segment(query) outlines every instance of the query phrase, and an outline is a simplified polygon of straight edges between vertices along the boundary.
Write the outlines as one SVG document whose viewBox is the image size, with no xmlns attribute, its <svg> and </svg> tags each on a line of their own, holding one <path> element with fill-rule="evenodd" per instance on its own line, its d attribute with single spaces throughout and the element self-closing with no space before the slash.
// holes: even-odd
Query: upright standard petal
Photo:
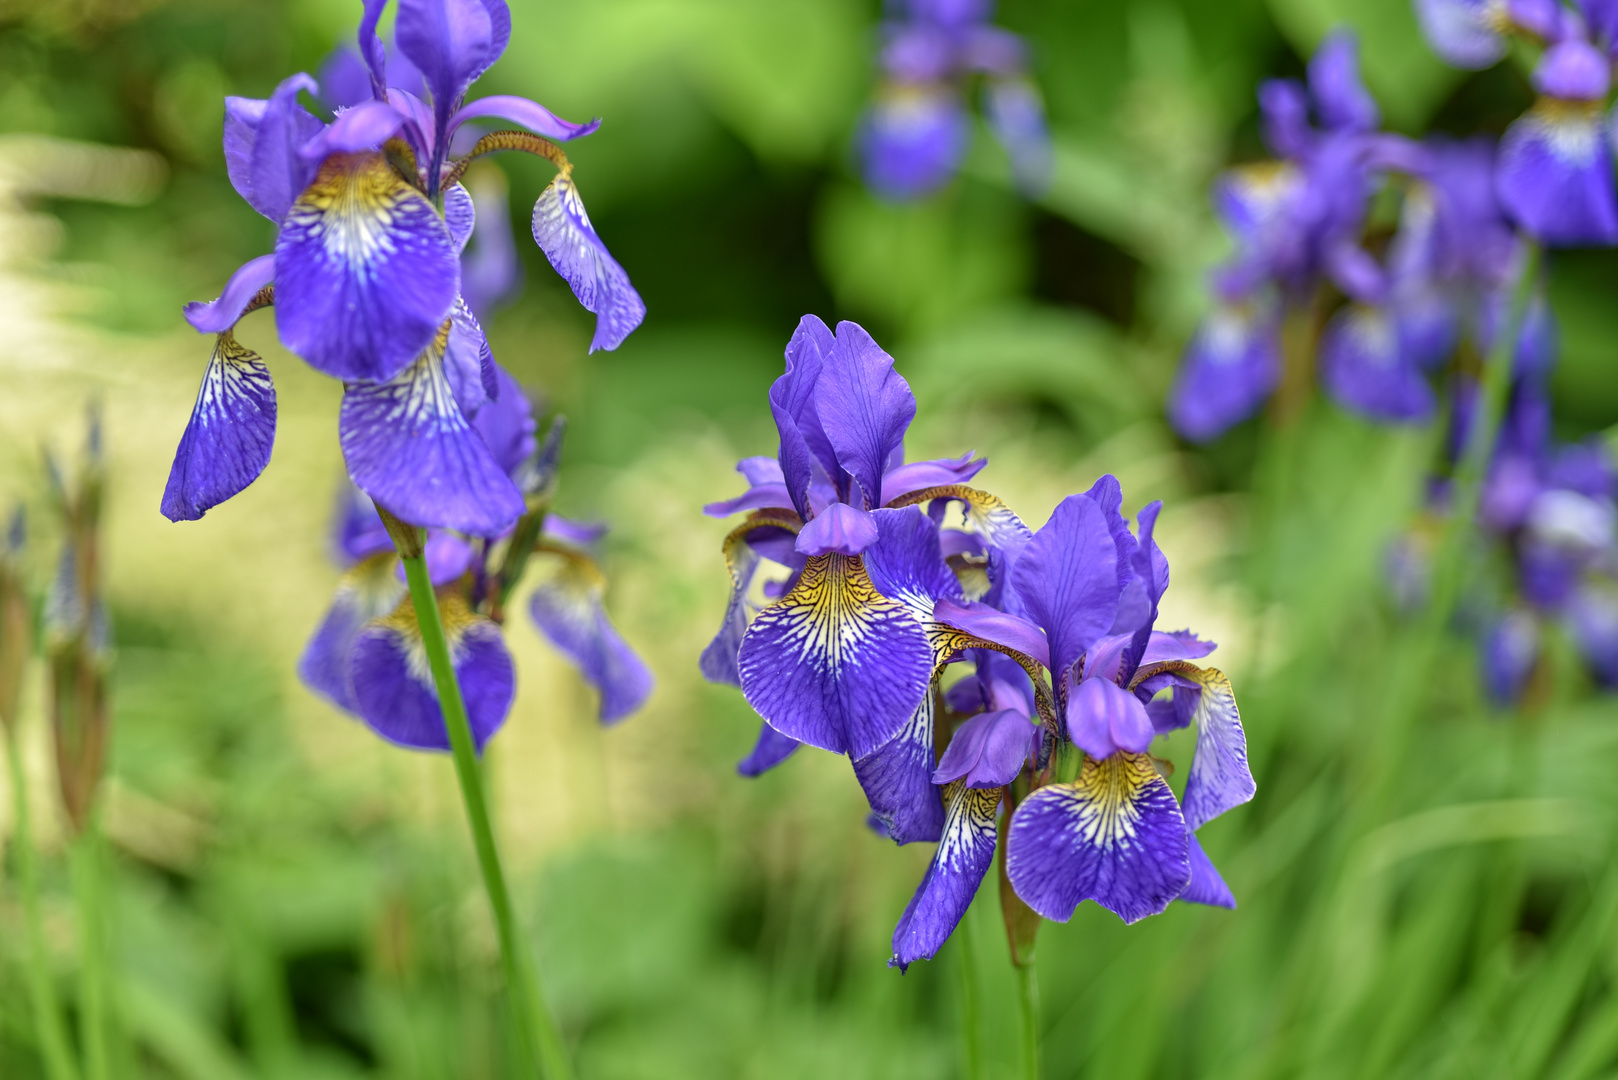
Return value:
<svg viewBox="0 0 1618 1080">
<path fill-rule="evenodd" d="M 227 99 L 224 137 L 227 171 L 238 192 L 256 210 L 279 226 L 296 198 L 315 174 L 315 166 L 300 154 L 305 144 L 322 132 L 323 124 L 297 101 L 300 92 L 316 93 L 317 85 L 307 74 L 299 73 L 284 79 L 266 102 L 237 98 Z"/>
<path fill-rule="evenodd" d="M 928 690 L 933 656 L 921 623 L 906 605 L 880 596 L 858 557 L 827 555 L 810 558 L 796 586 L 782 599 L 759 614 L 744 636 L 739 657 L 740 684 L 750 704 L 781 733 L 820 748 L 861 758 L 880 748 L 899 732 Z"/>
<path fill-rule="evenodd" d="M 1093 899 L 1129 924 L 1164 910 L 1190 883 L 1189 833 L 1173 794 L 1146 754 L 1118 753 L 1104 760 L 1087 760 L 1077 781 L 1038 788 L 1018 807 L 1008 830 L 1007 872 L 1018 896 L 1042 917 L 1065 923 L 1084 899 Z"/>
<path fill-rule="evenodd" d="M 416 749 L 449 750 L 445 721 L 429 668 L 412 605 L 403 604 L 390 616 L 367 625 L 357 636 L 349 671 L 356 709 L 363 721 L 388 742 Z M 475 745 L 480 751 L 505 721 L 514 697 L 514 668 L 498 627 L 489 619 L 470 613 L 457 597 L 439 602 L 454 670 L 468 716 Z"/>
<path fill-rule="evenodd" d="M 427 347 L 454 304 L 458 291 L 458 260 L 447 228 L 430 203 L 396 173 L 380 154 L 336 154 L 326 160 L 313 182 L 293 204 L 276 244 L 277 326 L 282 342 L 317 369 L 338 379 L 383 382 L 398 374 Z"/>
<path fill-rule="evenodd" d="M 1379 110 L 1360 80 L 1356 37 L 1350 32 L 1336 31 L 1325 40 L 1309 63 L 1308 76 L 1311 94 L 1322 122 L 1329 128 L 1365 132 L 1375 130 L 1379 123 Z"/>
<path fill-rule="evenodd" d="M 421 71 L 432 94 L 441 139 L 447 139 L 450 113 L 458 106 L 468 87 L 501 56 L 509 39 L 511 27 L 509 10 L 503 0 L 399 0 L 395 35 L 398 49 Z"/>
<path fill-rule="evenodd" d="M 837 347 L 834 335 L 816 315 L 803 315 L 785 350 L 786 371 L 773 382 L 769 394 L 770 408 L 779 432 L 778 463 L 794 509 L 807 521 L 816 510 L 809 492 L 819 479 L 840 485 L 842 477 L 836 458 L 816 412 L 815 391 L 827 356 Z"/>
<path fill-rule="evenodd" d="M 1326 328 L 1319 349 L 1324 381 L 1329 392 L 1341 406 L 1372 419 L 1398 423 L 1419 423 L 1431 417 L 1436 410 L 1436 397 L 1421 369 L 1406 356 L 1394 318 L 1382 308 L 1348 306 L 1337 313 Z"/>
<path fill-rule="evenodd" d="M 1082 654 L 1106 633 L 1113 623 L 1120 594 L 1117 572 L 1117 549 L 1100 506 L 1086 495 L 1071 495 L 1060 503 L 1047 523 L 1035 535 L 1011 570 L 1011 582 L 1031 619 L 1045 630 L 1049 646 L 1053 681 L 1059 683 Z"/>
<path fill-rule="evenodd" d="M 1554 246 L 1610 245 L 1618 242 L 1618 195 L 1615 191 L 1612 154 L 1603 127 L 1603 116 L 1599 102 L 1562 101 L 1546 98 L 1510 126 L 1502 139 L 1496 175 L 1497 193 L 1508 214 L 1537 239 Z"/>
<path fill-rule="evenodd" d="M 836 329 L 836 347 L 826 356 L 815 394 L 816 412 L 841 468 L 850 474 L 861 491 L 858 495 L 851 490 L 847 500 L 869 511 L 881 505 L 883 477 L 890 458 L 903 444 L 904 435 L 916 413 L 916 402 L 908 384 L 894 369 L 893 359 L 857 324 L 844 321 Z"/>
<path fill-rule="evenodd" d="M 996 843 L 996 814 L 1001 798 L 1001 790 L 972 788 L 958 781 L 946 789 L 947 810 L 940 844 L 915 894 L 896 927 L 893 939 L 894 953 L 888 964 L 904 969 L 915 960 L 932 958 L 963 917 L 993 859 Z"/>
<path fill-rule="evenodd" d="M 363 559 L 342 576 L 328 612 L 304 649 L 297 666 L 298 676 L 305 684 L 343 710 L 358 714 L 358 708 L 354 696 L 351 665 L 355 643 L 361 630 L 370 622 L 393 613 L 407 596 L 407 589 L 395 576 L 396 556 L 390 551 Z"/>
<path fill-rule="evenodd" d="M 536 242 L 558 273 L 567 281 L 581 305 L 599 319 L 589 351 L 616 349 L 643 320 L 647 309 L 631 284 L 628 275 L 608 251 L 591 224 L 572 177 L 565 173 L 558 175 L 537 200 L 532 217 L 532 230 Z"/>
<path fill-rule="evenodd" d="M 944 812 L 938 788 L 933 782 L 935 705 L 934 694 L 929 689 L 901 731 L 884 746 L 871 754 L 854 760 L 853 770 L 866 795 L 872 813 L 883 826 L 884 833 L 898 844 L 938 840 L 944 823 Z"/>
<path fill-rule="evenodd" d="M 179 445 L 161 503 L 161 511 L 170 521 L 197 520 L 209 509 L 242 491 L 262 473 L 271 456 L 277 416 L 276 397 L 269 370 L 259 356 L 239 345 L 228 331 L 219 334 L 188 424 Z"/>
<path fill-rule="evenodd" d="M 212 302 L 191 302 L 184 307 L 184 317 L 200 333 L 222 333 L 231 329 L 247 310 L 262 289 L 273 281 L 275 264 L 273 255 L 263 255 L 243 264 L 230 278 L 220 296 Z"/>
<path fill-rule="evenodd" d="M 488 538 L 504 533 L 526 509 L 523 498 L 456 403 L 442 364 L 448 336 L 447 324 L 415 362 L 387 383 L 349 383 L 339 412 L 339 437 L 350 476 L 358 487 L 402 519 L 413 524 L 453 529 Z"/>
<path fill-rule="evenodd" d="M 654 679 L 650 670 L 618 633 L 604 606 L 605 580 L 592 559 L 569 552 L 558 572 L 535 588 L 530 604 L 530 615 L 548 641 L 577 665 L 582 676 L 600 692 L 599 721 L 605 725 L 621 720 L 640 707 L 653 689 Z"/>
</svg>

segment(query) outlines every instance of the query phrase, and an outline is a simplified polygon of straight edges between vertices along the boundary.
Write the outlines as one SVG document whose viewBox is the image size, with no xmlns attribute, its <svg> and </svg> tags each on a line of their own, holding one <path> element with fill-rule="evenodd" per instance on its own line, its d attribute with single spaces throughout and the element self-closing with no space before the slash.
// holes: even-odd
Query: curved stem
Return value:
<svg viewBox="0 0 1618 1080">
<path fill-rule="evenodd" d="M 73 841 L 73 875 L 79 910 L 80 928 L 80 1024 L 86 1080 L 111 1080 L 108 1030 L 108 990 L 106 960 L 105 915 L 100 859 L 98 815 L 92 806 L 83 830 Z"/>
<path fill-rule="evenodd" d="M 77 1080 L 77 1074 L 57 998 L 40 914 L 37 872 L 21 755 L 15 732 L 8 727 L 6 733 L 9 777 L 13 795 L 17 868 L 29 946 L 29 987 L 41 1054 L 49 1080 Z"/>
<path fill-rule="evenodd" d="M 1021 963 L 1014 965 L 1018 981 L 1022 1059 L 1022 1076 L 1027 1080 L 1041 1080 L 1041 1031 L 1039 1019 L 1038 990 L 1035 960 L 1031 949 Z"/>
<path fill-rule="evenodd" d="M 415 545 L 407 545 L 392 521 L 388 523 L 399 547 L 428 662 L 445 719 L 454 764 L 500 944 L 505 978 L 521 1041 L 548 1080 L 571 1080 L 572 1071 L 556 1024 L 544 1000 L 531 955 L 521 939 L 494 836 L 470 725 L 454 670 L 435 595 L 420 548 L 419 535 Z"/>
<path fill-rule="evenodd" d="M 975 936 L 970 906 L 955 930 L 962 986 L 962 1030 L 964 1065 L 963 1073 L 967 1080 L 980 1080 L 983 1074 L 980 1011 L 975 958 Z"/>
</svg>

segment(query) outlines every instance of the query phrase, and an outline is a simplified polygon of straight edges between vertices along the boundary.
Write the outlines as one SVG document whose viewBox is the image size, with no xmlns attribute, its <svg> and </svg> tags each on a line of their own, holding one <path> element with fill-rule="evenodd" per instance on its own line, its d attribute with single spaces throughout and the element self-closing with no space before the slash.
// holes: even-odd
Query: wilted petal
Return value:
<svg viewBox="0 0 1618 1080">
<path fill-rule="evenodd" d="M 1237 906 L 1232 893 L 1202 848 L 1196 836 L 1192 834 L 1189 838 L 1189 859 L 1191 870 L 1190 882 L 1178 899 L 1189 902 L 1232 909 Z"/>
<path fill-rule="evenodd" d="M 959 168 L 970 139 L 970 121 L 956 90 L 936 84 L 897 84 L 884 89 L 866 115 L 857 139 L 865 181 L 875 193 L 892 200 L 905 201 L 930 194 L 948 182 Z"/>
<path fill-rule="evenodd" d="M 1496 177 L 1498 195 L 1505 209 L 1523 228 L 1539 240 L 1552 245 L 1607 245 L 1618 242 L 1618 201 L 1613 174 L 1613 163 L 1599 104 L 1543 99 L 1513 124 L 1502 137 Z"/>
<path fill-rule="evenodd" d="M 997 838 L 996 815 L 1001 798 L 1001 789 L 975 789 L 958 782 L 945 789 L 947 805 L 941 841 L 917 891 L 897 925 L 893 940 L 894 954 L 889 964 L 903 969 L 916 960 L 931 958 L 949 937 L 974 898 L 983 877 L 993 860 Z"/>
<path fill-rule="evenodd" d="M 933 782 L 935 705 L 934 694 L 927 692 L 902 730 L 882 748 L 853 762 L 854 773 L 865 793 L 872 812 L 882 824 L 885 835 L 899 844 L 938 840 L 944 823 L 944 813 L 939 791 Z"/>
<path fill-rule="evenodd" d="M 1017 895 L 1042 917 L 1065 923 L 1082 900 L 1092 899 L 1129 923 L 1160 912 L 1184 891 L 1191 878 L 1187 825 L 1170 789 L 1145 754 L 1118 753 L 1104 760 L 1087 759 L 1077 781 L 1038 788 L 1016 810 L 1008 834 L 1007 871 Z"/>
<path fill-rule="evenodd" d="M 245 489 L 260 475 L 270 460 L 277 417 L 276 397 L 269 371 L 260 357 L 238 344 L 228 332 L 219 334 L 188 424 L 179 445 L 161 503 L 162 514 L 171 521 L 198 520 L 209 509 Z"/>
<path fill-rule="evenodd" d="M 567 281 L 581 305 L 599 319 L 589 351 L 616 349 L 643 320 L 647 309 L 621 266 L 615 261 L 592 227 L 571 176 L 562 173 L 547 187 L 535 204 L 532 220 L 533 237 L 558 273 Z"/>
<path fill-rule="evenodd" d="M 1329 392 L 1340 405 L 1372 419 L 1405 423 L 1425 422 L 1436 410 L 1436 398 L 1420 367 L 1406 356 L 1395 321 L 1385 309 L 1350 305 L 1337 313 L 1325 329 L 1320 346 L 1323 379 Z"/>
<path fill-rule="evenodd" d="M 916 402 L 908 384 L 894 369 L 894 361 L 860 325 L 845 320 L 836 326 L 836 346 L 823 358 L 823 369 L 815 390 L 815 409 L 839 465 L 857 482 L 860 492 L 849 491 L 848 500 L 863 509 L 875 509 L 882 501 L 883 474 L 892 455 L 902 446 L 905 433 L 916 412 Z"/>
<path fill-rule="evenodd" d="M 339 412 L 339 436 L 349 473 L 356 485 L 396 515 L 412 524 L 448 528 L 480 536 L 499 536 L 525 511 L 525 501 L 457 405 L 442 365 L 448 330 L 441 332 L 419 359 L 387 383 L 350 383 Z"/>
<path fill-rule="evenodd" d="M 582 123 L 573 123 L 562 119 L 541 105 L 528 99 L 510 95 L 493 95 L 473 101 L 457 111 L 449 125 L 452 132 L 466 121 L 483 118 L 491 118 L 509 121 L 555 141 L 566 141 L 591 134 L 600 127 L 600 118 Z"/>
<path fill-rule="evenodd" d="M 1080 656 L 1112 627 L 1120 594 L 1117 570 L 1117 549 L 1100 506 L 1087 495 L 1072 495 L 1063 500 L 1029 544 L 1011 570 L 1011 581 L 1031 619 L 1045 630 L 1054 678 L 1060 679 Z"/>
<path fill-rule="evenodd" d="M 275 261 L 273 254 L 258 257 L 244 264 L 232 275 L 220 296 L 212 302 L 193 301 L 184 307 L 185 318 L 198 331 L 204 333 L 222 333 L 231 329 L 242 316 L 256 295 L 274 279 Z"/>
<path fill-rule="evenodd" d="M 973 788 L 997 788 L 1009 784 L 1019 775 L 1035 748 L 1034 740 L 1040 729 L 1029 722 L 1027 711 L 1011 708 L 977 715 L 968 720 L 955 731 L 932 776 L 934 784 L 942 785 L 958 780 Z"/>
<path fill-rule="evenodd" d="M 558 572 L 535 588 L 530 604 L 530 616 L 549 641 L 577 665 L 583 677 L 600 691 L 599 721 L 606 725 L 622 719 L 640 707 L 655 685 L 651 672 L 614 627 L 604 607 L 605 581 L 595 563 L 586 556 L 569 554 Z"/>
<path fill-rule="evenodd" d="M 760 725 L 760 731 L 753 750 L 737 766 L 737 772 L 742 776 L 755 777 L 781 763 L 803 744 L 778 733 L 768 723 Z"/>
<path fill-rule="evenodd" d="M 739 658 L 740 682 L 750 704 L 780 732 L 810 745 L 859 758 L 874 752 L 898 733 L 928 690 L 933 658 L 921 623 L 904 604 L 881 597 L 857 557 L 829 555 L 810 558 L 796 586 L 778 602 L 761 612 L 744 635 Z"/>
<path fill-rule="evenodd" d="M 453 305 L 458 293 L 458 262 L 449 233 L 430 202 L 397 175 L 380 154 L 336 154 L 326 160 L 312 184 L 294 203 L 276 245 L 276 323 L 282 342 L 316 368 L 337 378 L 385 381 L 394 377 L 426 348 Z"/>
<path fill-rule="evenodd" d="M 1278 383 L 1281 371 L 1280 341 L 1276 324 L 1242 308 L 1218 308 L 1206 318 L 1189 344 L 1169 402 L 1170 418 L 1176 430 L 1187 439 L 1198 442 L 1209 441 L 1256 412 Z"/>
<path fill-rule="evenodd" d="M 327 615 L 304 649 L 297 666 L 298 675 L 305 684 L 340 708 L 352 713 L 358 712 L 351 680 L 351 662 L 358 635 L 368 622 L 392 614 L 406 597 L 407 590 L 393 573 L 397 560 L 390 550 L 363 559 L 342 576 Z"/>
<path fill-rule="evenodd" d="M 386 619 L 371 623 L 359 633 L 353 649 L 350 678 L 356 710 L 364 722 L 387 741 L 410 748 L 449 750 L 445 720 L 432 679 L 413 608 L 407 603 Z M 514 697 L 514 667 L 497 626 L 489 619 L 470 613 L 459 600 L 440 600 L 441 614 L 455 672 L 476 747 L 480 750 L 503 724 Z"/>
</svg>

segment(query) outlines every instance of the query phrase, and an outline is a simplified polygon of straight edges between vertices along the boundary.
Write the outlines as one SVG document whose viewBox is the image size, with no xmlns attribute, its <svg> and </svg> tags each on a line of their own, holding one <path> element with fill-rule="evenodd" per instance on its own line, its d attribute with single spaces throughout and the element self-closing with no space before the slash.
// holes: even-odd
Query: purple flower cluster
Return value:
<svg viewBox="0 0 1618 1080">
<path fill-rule="evenodd" d="M 898 842 L 936 841 L 935 857 L 893 936 L 893 965 L 934 956 L 968 907 L 998 848 L 997 815 L 1008 814 L 1004 866 L 1016 895 L 1040 916 L 1064 922 L 1088 898 L 1131 922 L 1163 910 L 1174 899 L 1232 907 L 1235 901 L 1195 839 L 1197 828 L 1255 793 L 1239 716 L 1227 677 L 1195 663 L 1215 647 L 1187 632 L 1165 633 L 1154 628 L 1170 568 L 1152 536 L 1161 504 L 1147 506 L 1130 529 L 1117 480 L 1105 475 L 1087 492 L 1066 498 L 1036 533 L 996 496 L 967 485 L 987 464 L 974 456 L 906 463 L 903 446 L 916 402 L 892 360 L 858 325 L 844 322 L 834 332 L 809 315 L 795 332 L 769 400 L 781 438 L 777 458 L 745 458 L 738 467 L 751 485 L 741 496 L 706 507 L 711 516 L 749 515 L 724 541 L 733 587 L 721 629 L 701 657 L 707 679 L 737 685 L 764 721 L 756 746 L 738 770 L 756 776 L 805 744 L 849 756 L 879 831 Z M 1182 798 L 1176 798 L 1150 749 L 1156 737 L 1195 724 L 1197 743 Z"/>
<path fill-rule="evenodd" d="M 901 201 L 923 197 L 942 187 L 956 174 L 969 146 L 972 126 L 967 104 L 969 85 L 974 76 L 982 76 L 982 108 L 986 122 L 1009 156 L 1015 180 L 1024 191 L 1037 192 L 1046 184 L 1051 166 L 1051 150 L 1041 97 L 1027 74 L 1027 48 L 1019 37 L 989 24 L 994 0 L 889 0 L 890 20 L 884 25 L 881 58 L 883 80 L 862 123 L 856 144 L 866 183 L 884 198 Z"/>
<path fill-rule="evenodd" d="M 329 91 L 337 113 L 326 123 L 300 104 L 299 93 L 318 93 L 317 82 L 302 72 L 285 79 L 268 100 L 227 98 L 223 145 L 230 179 L 242 198 L 279 228 L 274 251 L 240 267 L 216 301 L 188 305 L 185 316 L 199 332 L 216 334 L 216 345 L 165 491 L 161 511 L 172 520 L 192 520 L 246 488 L 267 466 L 274 438 L 277 402 L 268 367 L 233 338 L 234 325 L 248 312 L 273 304 L 281 342 L 315 368 L 345 382 L 338 436 L 355 485 L 407 522 L 492 538 L 511 528 L 524 511 L 524 498 L 472 425 L 477 409 L 499 396 L 502 379 L 472 305 L 488 303 L 486 282 L 461 260 L 480 215 L 461 178 L 471 160 L 499 150 L 523 150 L 552 160 L 559 172 L 533 208 L 534 239 L 597 322 L 592 348 L 616 348 L 644 317 L 644 305 L 589 223 L 567 158 L 555 143 L 590 134 L 598 123 L 570 124 L 528 99 L 503 95 L 464 101 L 470 86 L 502 55 L 511 31 L 504 0 L 398 0 L 396 55 L 388 56 L 375 30 L 387 0 L 366 0 L 358 41 L 365 79 L 337 64 Z M 485 134 L 458 160 L 450 149 L 468 123 L 502 119 L 526 129 Z"/>
<path fill-rule="evenodd" d="M 1393 423 L 1425 422 L 1436 414 L 1438 399 L 1430 382 L 1465 346 L 1487 353 L 1525 255 L 1516 227 L 1546 244 L 1609 242 L 1606 228 L 1590 215 L 1553 226 L 1537 206 L 1571 199 L 1562 151 L 1576 139 L 1559 125 L 1570 114 L 1546 103 L 1515 125 L 1498 148 L 1486 139 L 1459 141 L 1435 137 L 1417 141 L 1379 131 L 1379 112 L 1359 79 L 1354 38 L 1341 32 L 1329 37 L 1309 64 L 1307 85 L 1286 79 L 1265 83 L 1259 93 L 1264 135 L 1277 160 L 1232 168 L 1215 183 L 1214 207 L 1235 241 L 1236 252 L 1213 276 L 1214 309 L 1193 336 L 1168 404 L 1171 422 L 1189 440 L 1208 441 L 1256 412 L 1278 387 L 1283 369 L 1283 347 L 1318 357 L 1318 379 L 1336 403 L 1367 418 Z M 1519 352 L 1544 352 L 1549 317 L 1537 295 L 1522 333 Z M 1612 165 L 1603 148 L 1601 172 L 1610 196 Z M 1391 222 L 1375 210 L 1390 203 L 1398 207 Z"/>
</svg>

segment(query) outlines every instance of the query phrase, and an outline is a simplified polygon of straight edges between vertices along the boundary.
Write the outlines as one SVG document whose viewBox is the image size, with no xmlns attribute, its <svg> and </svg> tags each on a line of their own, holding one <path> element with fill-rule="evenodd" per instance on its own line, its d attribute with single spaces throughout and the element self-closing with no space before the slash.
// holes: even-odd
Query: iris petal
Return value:
<svg viewBox="0 0 1618 1080">
<path fill-rule="evenodd" d="M 760 556 L 745 540 L 751 524 L 735 530 L 727 537 L 723 547 L 723 553 L 732 585 L 730 596 L 720 629 L 700 656 L 700 671 L 709 682 L 741 686 L 737 658 L 748 623 L 746 596 L 760 564 Z"/>
<path fill-rule="evenodd" d="M 274 255 L 264 255 L 245 263 L 230 278 L 220 296 L 212 302 L 190 302 L 184 308 L 185 319 L 197 330 L 204 333 L 221 333 L 231 329 L 241 317 L 259 292 L 273 281 L 275 268 Z"/>
<path fill-rule="evenodd" d="M 1049 785 L 1034 792 L 1017 808 L 1008 833 L 1007 871 L 1017 895 L 1041 916 L 1065 923 L 1082 900 L 1092 899 L 1129 923 L 1159 912 L 1183 892 L 1191 877 L 1187 826 L 1168 784 L 1160 777 L 1146 754 L 1119 753 L 1103 760 L 1088 759 L 1075 782 Z"/>
<path fill-rule="evenodd" d="M 1420 422 L 1430 417 L 1436 409 L 1436 397 L 1419 367 L 1406 356 L 1394 319 L 1382 308 L 1350 306 L 1338 312 L 1324 331 L 1320 351 L 1323 379 L 1330 394 L 1343 406 L 1369 418 L 1393 422 Z"/>
<path fill-rule="evenodd" d="M 1189 902 L 1232 909 L 1237 906 L 1232 893 L 1204 851 L 1196 837 L 1193 833 L 1189 838 L 1189 859 L 1191 870 L 1191 878 L 1185 890 L 1177 899 Z"/>
<path fill-rule="evenodd" d="M 392 613 L 406 596 L 406 589 L 393 572 L 397 558 L 389 551 L 365 559 L 344 574 L 339 583 L 330 608 L 298 660 L 297 673 L 304 683 L 342 709 L 357 714 L 351 677 L 351 664 L 354 646 L 361 630 L 368 623 Z"/>
<path fill-rule="evenodd" d="M 399 0 L 395 36 L 399 51 L 411 60 L 424 76 L 433 96 L 441 137 L 448 138 L 447 124 L 450 114 L 470 85 L 502 55 L 511 34 L 509 9 L 502 0 Z"/>
<path fill-rule="evenodd" d="M 492 95 L 467 104 L 456 112 L 450 124 L 452 130 L 469 120 L 490 117 L 516 123 L 550 139 L 563 142 L 588 135 L 599 129 L 601 121 L 596 119 L 583 123 L 573 123 L 562 119 L 541 105 L 528 99 L 510 95 Z"/>
<path fill-rule="evenodd" d="M 427 663 L 413 608 L 406 603 L 388 618 L 374 622 L 358 633 L 349 670 L 356 708 L 365 723 L 390 743 L 418 749 L 449 750 L 445 721 Z M 441 601 L 441 611 L 454 669 L 477 748 L 481 749 L 506 720 L 514 695 L 514 667 L 497 626 L 487 618 L 471 614 L 460 601 Z"/>
<path fill-rule="evenodd" d="M 852 476 L 864 497 L 850 491 L 846 499 L 861 509 L 874 509 L 881 505 L 884 470 L 895 451 L 903 446 L 904 435 L 916 413 L 916 403 L 907 381 L 894 370 L 894 361 L 860 325 L 845 320 L 836 327 L 835 347 L 823 357 L 823 369 L 815 390 L 815 409 L 840 467 Z"/>
<path fill-rule="evenodd" d="M 1238 308 L 1224 308 L 1214 311 L 1204 321 L 1189 344 L 1169 402 L 1170 420 L 1181 435 L 1194 442 L 1210 441 L 1235 424 L 1253 415 L 1280 380 L 1281 362 L 1278 326 L 1268 318 Z"/>
<path fill-rule="evenodd" d="M 534 206 L 532 225 L 533 237 L 558 273 L 567 281 L 582 306 L 597 315 L 597 324 L 589 351 L 616 349 L 643 320 L 647 309 L 621 266 L 612 257 L 592 226 L 571 176 L 559 175 L 545 190 Z"/>
<path fill-rule="evenodd" d="M 988 463 L 988 458 L 973 458 L 973 452 L 956 459 L 937 459 L 903 464 L 888 470 L 882 478 L 881 503 L 885 505 L 909 493 L 931 487 L 969 483 Z"/>
<path fill-rule="evenodd" d="M 1135 683 L 1141 686 L 1158 685 L 1151 680 L 1164 673 L 1197 685 L 1197 691 L 1186 691 L 1182 683 L 1175 691 L 1178 712 L 1180 693 L 1191 692 L 1197 695 L 1190 715 L 1197 728 L 1197 745 L 1185 788 L 1184 817 L 1193 830 L 1232 808 L 1251 800 L 1257 788 L 1248 763 L 1246 740 L 1234 694 L 1227 676 L 1215 668 L 1200 668 L 1183 661 L 1167 661 L 1137 672 Z"/>
<path fill-rule="evenodd" d="M 740 682 L 748 701 L 777 731 L 816 747 L 861 758 L 878 749 L 899 732 L 927 692 L 932 656 L 922 625 L 906 605 L 880 596 L 858 557 L 827 555 L 810 558 L 796 586 L 782 600 L 761 612 L 744 636 L 739 657 Z"/>
<path fill-rule="evenodd" d="M 1002 795 L 1000 789 L 974 789 L 957 782 L 945 789 L 947 805 L 941 841 L 917 891 L 895 928 L 891 965 L 904 969 L 915 960 L 931 958 L 949 937 L 969 907 L 993 859 L 996 843 L 996 814 Z"/>
<path fill-rule="evenodd" d="M 320 371 L 338 378 L 383 381 L 393 378 L 427 347 L 457 298 L 458 263 L 449 232 L 431 204 L 392 170 L 380 154 L 336 154 L 327 159 L 311 184 L 293 204 L 276 244 L 277 328 L 284 344 Z"/>
<path fill-rule="evenodd" d="M 260 475 L 271 457 L 277 414 L 276 396 L 268 369 L 260 357 L 238 344 L 228 332 L 219 334 L 189 422 L 178 447 L 161 504 L 162 513 L 171 521 L 200 519 L 209 509 L 242 491 Z"/>
<path fill-rule="evenodd" d="M 760 731 L 753 750 L 737 766 L 737 772 L 742 776 L 755 777 L 781 763 L 803 744 L 778 733 L 768 723 L 760 725 Z"/>
<path fill-rule="evenodd" d="M 535 589 L 530 602 L 530 615 L 547 640 L 576 664 L 584 678 L 600 692 L 599 721 L 607 725 L 623 718 L 641 706 L 655 685 L 651 672 L 614 627 L 603 605 L 604 581 L 592 560 L 585 556 L 569 554 L 558 572 Z"/>
<path fill-rule="evenodd" d="M 905 201 L 928 195 L 948 182 L 959 168 L 970 139 L 970 120 L 957 92 L 934 85 L 899 85 L 884 91 L 865 117 L 857 139 L 864 177 L 870 188 L 886 199 Z"/>
<path fill-rule="evenodd" d="M 1613 163 L 1598 104 L 1544 99 L 1510 127 L 1502 138 L 1496 176 L 1497 191 L 1504 207 L 1528 232 L 1549 245 L 1613 244 L 1618 241 L 1618 201 L 1613 174 Z"/>
<path fill-rule="evenodd" d="M 864 565 L 877 591 L 887 598 L 907 604 L 920 620 L 932 620 L 935 602 L 942 598 L 961 598 L 959 581 L 944 560 L 937 526 L 918 508 L 876 510 L 871 515 L 878 525 L 879 539 L 864 552 Z"/>
<path fill-rule="evenodd" d="M 927 692 L 900 732 L 880 749 L 853 762 L 854 772 L 866 795 L 872 812 L 881 824 L 886 835 L 898 844 L 939 839 L 945 820 L 938 787 L 933 784 L 935 703 L 933 693 Z"/>
<path fill-rule="evenodd" d="M 1053 678 L 1062 678 L 1075 661 L 1112 626 L 1119 597 L 1117 550 L 1101 507 L 1087 495 L 1073 495 L 1063 500 L 1017 560 L 1011 571 L 1011 582 L 1033 622 L 1045 630 L 1050 650 Z"/>
<path fill-rule="evenodd" d="M 476 208 L 472 196 L 463 184 L 456 182 L 443 190 L 444 220 L 457 254 L 463 254 L 476 226 Z"/>
<path fill-rule="evenodd" d="M 526 510 L 524 500 L 457 405 L 443 367 L 448 330 L 442 331 L 416 362 L 386 383 L 350 383 L 339 413 L 339 437 L 349 472 L 356 485 L 402 519 L 416 525 L 448 528 L 480 536 L 499 536 Z"/>
</svg>

